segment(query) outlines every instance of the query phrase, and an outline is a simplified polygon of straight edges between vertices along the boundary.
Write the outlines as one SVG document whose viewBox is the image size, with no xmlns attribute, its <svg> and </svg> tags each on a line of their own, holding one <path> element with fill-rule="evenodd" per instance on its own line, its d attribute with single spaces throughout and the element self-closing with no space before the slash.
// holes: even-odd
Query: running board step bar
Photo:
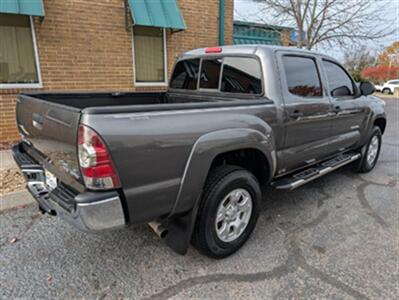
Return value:
<svg viewBox="0 0 399 300">
<path fill-rule="evenodd" d="M 271 185 L 277 189 L 285 189 L 292 190 L 305 184 L 318 178 L 335 170 L 356 160 L 360 158 L 361 153 L 348 153 L 339 155 L 329 160 L 322 162 L 300 172 L 292 175 L 286 176 L 282 178 L 272 182 Z"/>
</svg>

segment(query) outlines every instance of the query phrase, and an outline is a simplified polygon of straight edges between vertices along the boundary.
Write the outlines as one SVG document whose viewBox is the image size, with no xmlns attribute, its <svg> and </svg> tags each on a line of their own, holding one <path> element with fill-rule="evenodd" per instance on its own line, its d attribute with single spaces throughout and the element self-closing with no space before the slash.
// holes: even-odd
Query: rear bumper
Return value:
<svg viewBox="0 0 399 300">
<path fill-rule="evenodd" d="M 43 167 L 30 156 L 26 153 L 20 143 L 13 146 L 12 151 L 14 159 L 21 170 L 27 182 L 27 188 L 39 205 L 40 209 L 51 214 L 55 214 L 82 231 L 86 231 L 93 232 L 118 228 L 122 227 L 126 225 L 126 221 L 123 210 L 121 200 L 117 191 L 93 192 L 76 193 L 61 183 L 54 190 L 50 191 L 45 183 L 45 175 Z"/>
</svg>

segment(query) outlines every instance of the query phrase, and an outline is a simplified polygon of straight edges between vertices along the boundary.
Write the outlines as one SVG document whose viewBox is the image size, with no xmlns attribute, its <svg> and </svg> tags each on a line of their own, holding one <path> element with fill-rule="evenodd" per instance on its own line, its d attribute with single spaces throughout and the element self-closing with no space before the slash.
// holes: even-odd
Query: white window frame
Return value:
<svg viewBox="0 0 399 300">
<path fill-rule="evenodd" d="M 136 79 L 135 55 L 134 40 L 134 30 L 132 27 L 132 54 L 133 60 L 132 58 L 133 64 L 133 68 L 134 86 L 139 86 L 137 87 L 144 86 L 160 86 L 165 87 L 163 86 L 168 86 L 168 82 L 167 73 L 168 75 L 167 68 L 168 64 L 167 63 L 167 53 L 166 32 L 165 28 L 162 28 L 163 36 L 164 60 L 163 58 L 164 64 L 164 81 L 162 82 L 137 82 Z"/>
<path fill-rule="evenodd" d="M 34 55 L 36 68 L 38 79 L 38 83 L 10 83 L 4 84 L 0 83 L 0 89 L 10 89 L 29 88 L 41 88 L 43 87 L 42 82 L 40 66 L 40 63 L 38 53 L 36 37 L 35 32 L 34 24 L 32 16 L 29 16 L 31 29 L 32 38 L 34 51 Z"/>
</svg>

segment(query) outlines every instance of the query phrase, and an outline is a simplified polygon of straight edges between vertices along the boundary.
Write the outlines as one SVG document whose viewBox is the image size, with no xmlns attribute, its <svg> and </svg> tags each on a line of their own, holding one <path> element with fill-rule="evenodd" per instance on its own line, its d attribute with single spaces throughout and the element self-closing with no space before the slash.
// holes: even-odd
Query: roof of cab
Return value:
<svg viewBox="0 0 399 300">
<path fill-rule="evenodd" d="M 218 46 L 223 50 L 219 53 L 211 53 L 214 54 L 253 54 L 258 51 L 268 52 L 283 51 L 290 51 L 297 53 L 317 55 L 330 58 L 329 56 L 319 53 L 305 49 L 299 48 L 293 46 L 287 47 L 283 46 L 267 45 L 259 45 L 253 44 L 255 45 L 240 45 Z M 188 51 L 182 54 L 181 57 L 194 56 L 202 56 L 207 55 L 205 51 L 208 48 L 199 48 L 192 50 Z"/>
</svg>

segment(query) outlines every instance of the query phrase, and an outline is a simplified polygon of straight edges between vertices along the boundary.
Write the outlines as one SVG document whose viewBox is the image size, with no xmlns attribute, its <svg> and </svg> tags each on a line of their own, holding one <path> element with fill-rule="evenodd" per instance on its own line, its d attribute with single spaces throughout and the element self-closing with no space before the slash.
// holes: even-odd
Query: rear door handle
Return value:
<svg viewBox="0 0 399 300">
<path fill-rule="evenodd" d="M 340 106 L 335 106 L 333 110 L 333 112 L 337 113 L 342 112 L 342 110 Z"/>
<path fill-rule="evenodd" d="M 43 128 L 43 116 L 39 114 L 35 113 L 33 113 L 32 116 L 32 123 L 34 127 L 40 130 L 44 129 Z"/>
<path fill-rule="evenodd" d="M 296 119 L 303 117 L 304 115 L 303 113 L 297 110 L 296 110 L 289 114 L 290 117 Z"/>
<path fill-rule="evenodd" d="M 35 128 L 41 130 L 43 129 L 43 124 L 38 122 L 34 120 L 32 120 L 32 123 Z"/>
<path fill-rule="evenodd" d="M 43 116 L 39 114 L 35 113 L 33 113 L 32 116 L 32 120 L 37 122 L 38 123 L 43 124 Z"/>
</svg>

